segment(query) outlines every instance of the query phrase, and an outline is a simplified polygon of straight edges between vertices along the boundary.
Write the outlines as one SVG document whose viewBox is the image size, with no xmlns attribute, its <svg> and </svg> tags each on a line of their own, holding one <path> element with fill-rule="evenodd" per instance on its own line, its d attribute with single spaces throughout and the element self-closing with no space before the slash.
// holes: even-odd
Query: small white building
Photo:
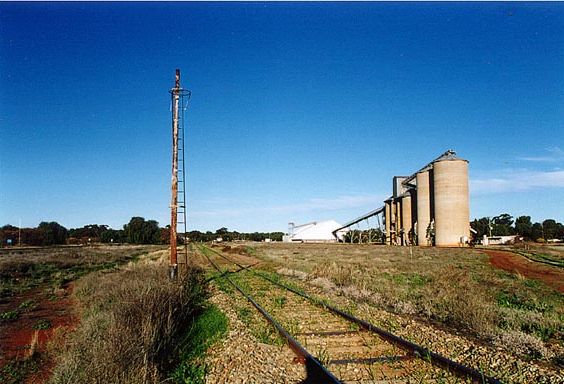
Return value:
<svg viewBox="0 0 564 384">
<path fill-rule="evenodd" d="M 296 226 L 291 222 L 289 226 L 289 233 L 283 237 L 283 242 L 298 242 L 305 243 L 309 242 L 313 243 L 336 242 L 337 240 L 332 232 L 341 227 L 341 224 L 333 220 L 326 220 L 328 221 L 312 222 Z M 348 230 L 339 230 L 336 234 L 340 241 Z"/>
<path fill-rule="evenodd" d="M 487 237 L 485 234 L 482 241 L 482 245 L 486 246 L 491 245 L 502 245 L 513 244 L 518 240 L 522 240 L 522 238 L 517 238 L 519 237 L 515 235 L 501 236 L 497 236 Z"/>
</svg>

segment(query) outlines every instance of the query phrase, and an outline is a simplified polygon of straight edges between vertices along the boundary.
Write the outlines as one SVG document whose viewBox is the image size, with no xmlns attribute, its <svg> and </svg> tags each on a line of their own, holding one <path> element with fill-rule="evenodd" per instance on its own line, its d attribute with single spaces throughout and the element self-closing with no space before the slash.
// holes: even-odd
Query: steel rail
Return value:
<svg viewBox="0 0 564 384">
<path fill-rule="evenodd" d="M 286 341 L 289 346 L 298 358 L 298 361 L 305 364 L 306 368 L 307 376 L 304 384 L 307 383 L 315 384 L 328 383 L 343 384 L 312 355 L 295 339 L 261 306 L 248 294 L 241 289 L 237 284 L 230 279 L 228 275 L 224 275 L 223 277 L 239 292 L 262 314 L 265 319 L 275 327 L 278 332 Z M 211 258 L 202 251 L 203 254 L 218 272 L 223 272 Z M 233 263 L 242 268 L 238 263 Z M 213 253 L 218 253 L 210 249 Z M 231 262 L 233 261 L 223 257 Z"/>
<path fill-rule="evenodd" d="M 214 276 L 212 276 L 205 280 L 204 283 L 207 283 L 218 278 L 223 277 L 230 274 L 235 274 L 249 269 L 261 263 L 259 262 L 252 264 L 245 267 L 240 267 L 238 270 L 234 271 L 223 271 L 220 275 Z"/>
<path fill-rule="evenodd" d="M 355 317 L 350 314 L 330 305 L 323 301 L 308 295 L 294 288 L 281 283 L 273 279 L 268 276 L 253 270 L 248 270 L 252 273 L 268 281 L 310 301 L 356 324 L 369 331 L 377 334 L 385 340 L 403 349 L 409 353 L 424 360 L 429 362 L 434 365 L 446 370 L 462 378 L 469 378 L 475 383 L 486 384 L 503 384 L 500 380 L 486 375 L 475 369 L 459 363 L 419 345 L 404 339 L 374 325 L 368 322 Z M 213 249 L 207 248 L 214 253 L 228 261 L 233 263 L 240 267 L 244 267 L 235 261 L 230 259 Z"/>
</svg>

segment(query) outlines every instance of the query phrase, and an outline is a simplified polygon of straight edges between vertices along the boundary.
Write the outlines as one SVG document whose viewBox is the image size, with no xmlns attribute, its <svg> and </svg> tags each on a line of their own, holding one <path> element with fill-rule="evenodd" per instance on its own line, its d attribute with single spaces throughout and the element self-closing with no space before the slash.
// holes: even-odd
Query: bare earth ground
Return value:
<svg viewBox="0 0 564 384">
<path fill-rule="evenodd" d="M 35 352 L 45 352 L 47 343 L 56 332 L 73 329 L 78 320 L 74 311 L 75 301 L 72 297 L 73 283 L 68 283 L 61 289 L 52 294 L 46 286 L 28 291 L 16 296 L 9 301 L 0 304 L 0 313 L 15 308 L 21 304 L 30 300 L 34 303 L 34 308 L 24 311 L 17 320 L 0 323 L 0 367 L 13 358 L 23 359 L 30 355 L 34 338 L 36 338 Z M 43 359 L 39 371 L 27 379 L 25 383 L 45 382 L 53 365 L 51 361 Z"/>
<path fill-rule="evenodd" d="M 73 316 L 70 314 L 73 300 L 69 296 L 72 291 L 72 284 L 68 284 L 58 295 L 52 297 L 41 288 L 31 290 L 12 298 L 12 300 L 0 303 L 0 311 L 4 312 L 11 309 L 16 308 L 22 303 L 28 300 L 32 300 L 35 304 L 34 308 L 28 311 L 23 312 L 16 321 L 6 322 L 0 324 L 0 365 L 10 358 L 18 357 L 23 358 L 28 354 L 32 339 L 35 332 L 34 328 L 39 320 L 43 319 L 47 321 L 51 324 L 51 328 L 47 330 L 38 330 L 39 351 L 43 351 L 48 336 L 53 330 L 52 328 L 63 326 L 70 326 L 73 322 Z"/>
<path fill-rule="evenodd" d="M 512 273 L 518 273 L 526 277 L 540 280 L 558 290 L 559 292 L 564 293 L 564 270 L 548 266 L 537 262 L 531 261 L 524 257 L 514 253 L 500 250 L 488 249 L 481 249 L 481 251 L 487 254 L 490 258 L 490 263 L 497 268 L 499 268 Z"/>
</svg>

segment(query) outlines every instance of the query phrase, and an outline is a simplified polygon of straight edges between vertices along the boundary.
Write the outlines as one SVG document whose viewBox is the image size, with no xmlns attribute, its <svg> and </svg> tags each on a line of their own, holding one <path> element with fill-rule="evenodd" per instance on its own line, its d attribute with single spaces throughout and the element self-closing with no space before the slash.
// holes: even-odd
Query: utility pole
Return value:
<svg viewBox="0 0 564 384">
<path fill-rule="evenodd" d="M 169 92 L 172 98 L 171 102 L 172 112 L 172 169 L 171 192 L 171 207 L 170 244 L 171 248 L 169 274 L 170 279 L 175 280 L 179 273 L 179 266 L 188 267 L 187 224 L 186 179 L 185 144 L 185 125 L 184 113 L 187 108 L 191 92 L 181 87 L 180 82 L 180 70 L 176 68 L 175 79 L 175 86 Z M 179 264 L 178 260 L 178 251 L 177 247 L 178 231 L 178 226 L 183 227 L 184 256 Z"/>
<path fill-rule="evenodd" d="M 21 247 L 21 228 L 22 224 L 21 223 L 21 218 L 19 219 L 18 234 L 18 246 Z"/>
<path fill-rule="evenodd" d="M 172 188 L 171 206 L 170 246 L 171 248 L 169 270 L 169 278 L 175 280 L 178 273 L 177 248 L 177 226 L 178 198 L 178 133 L 179 111 L 180 87 L 180 70 L 176 68 L 175 81 L 175 87 L 170 92 L 172 95 L 172 140 L 173 147 L 172 156 Z"/>
</svg>

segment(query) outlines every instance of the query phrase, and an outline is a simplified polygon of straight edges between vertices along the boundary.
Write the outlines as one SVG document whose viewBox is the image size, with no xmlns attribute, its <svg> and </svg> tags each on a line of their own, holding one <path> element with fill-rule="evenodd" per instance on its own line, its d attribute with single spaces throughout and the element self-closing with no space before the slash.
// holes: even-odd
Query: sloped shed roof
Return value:
<svg viewBox="0 0 564 384">
<path fill-rule="evenodd" d="M 339 223 L 333 220 L 329 220 L 325 221 L 319 222 L 314 222 L 294 229 L 294 233 L 291 240 L 298 241 L 335 241 L 335 238 L 332 233 L 335 230 L 341 227 Z M 338 232 L 338 235 L 343 235 Z"/>
</svg>

